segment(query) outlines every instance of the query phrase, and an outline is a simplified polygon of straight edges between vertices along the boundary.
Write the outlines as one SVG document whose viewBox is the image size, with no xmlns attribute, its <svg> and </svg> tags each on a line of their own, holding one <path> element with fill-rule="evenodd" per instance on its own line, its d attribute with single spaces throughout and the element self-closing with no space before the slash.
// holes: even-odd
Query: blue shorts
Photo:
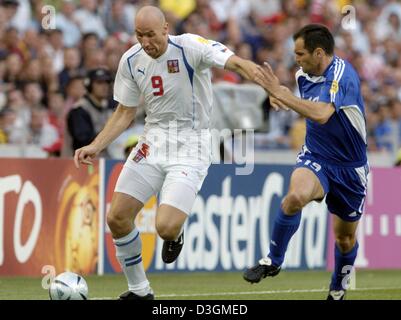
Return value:
<svg viewBox="0 0 401 320">
<path fill-rule="evenodd" d="M 296 168 L 308 168 L 317 176 L 324 190 L 326 197 L 326 202 L 329 212 L 338 216 L 343 220 L 352 222 L 359 220 L 362 214 L 365 201 L 367 186 L 367 177 L 369 170 L 368 164 L 361 167 L 342 167 L 324 163 L 322 160 L 318 160 L 308 152 L 302 152 L 298 154 Z"/>
</svg>

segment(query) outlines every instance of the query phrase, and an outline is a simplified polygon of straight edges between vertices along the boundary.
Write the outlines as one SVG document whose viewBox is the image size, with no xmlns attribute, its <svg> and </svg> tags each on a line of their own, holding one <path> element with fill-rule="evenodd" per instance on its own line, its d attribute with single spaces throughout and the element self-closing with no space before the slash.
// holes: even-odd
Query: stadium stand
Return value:
<svg viewBox="0 0 401 320">
<path fill-rule="evenodd" d="M 401 2 L 380 0 L 358 1 L 335 0 L 323 1 L 283 0 L 199 0 L 187 1 L 185 7 L 177 7 L 179 1 L 167 0 L 154 1 L 150 0 L 56 0 L 52 1 L 32 0 L 0 0 L 0 144 L 33 145 L 52 156 L 59 155 L 62 148 L 66 117 L 69 111 L 85 93 L 83 78 L 88 70 L 101 67 L 106 68 L 114 75 L 117 69 L 120 57 L 127 48 L 136 43 L 134 32 L 134 15 L 141 6 L 151 4 L 160 6 L 166 13 L 172 34 L 190 32 L 225 43 L 242 57 L 251 59 L 260 64 L 267 61 L 271 64 L 282 82 L 295 90 L 294 71 L 297 67 L 293 58 L 291 35 L 302 25 L 313 22 L 326 24 L 336 36 L 337 50 L 336 54 L 349 60 L 360 74 L 368 122 L 369 151 L 379 153 L 387 159 L 386 163 L 394 163 L 396 151 L 401 147 L 401 59 L 398 53 L 401 48 Z M 268 150 L 297 149 L 302 141 L 303 121 L 294 114 L 277 114 L 271 111 L 268 98 L 261 100 L 258 95 L 250 109 L 249 117 L 240 116 L 241 120 L 249 123 L 236 124 L 240 127 L 252 127 L 258 132 L 257 147 Z M 225 110 L 231 106 L 219 103 L 224 100 L 223 90 L 218 89 L 222 82 L 226 87 L 241 88 L 238 92 L 247 91 L 251 84 L 244 85 L 244 80 L 228 71 L 213 70 L 213 80 L 215 84 L 216 123 L 222 119 L 233 126 L 238 119 L 239 109 L 229 113 Z M 58 135 L 52 146 L 45 146 L 30 139 L 31 111 L 42 108 L 47 114 L 44 126 Z M 350 3 L 358 14 L 352 29 L 342 27 L 344 17 L 341 9 Z M 45 5 L 53 6 L 55 15 L 43 9 Z M 122 150 L 113 154 L 124 154 Z M 50 23 L 55 16 L 55 24 Z"/>
</svg>

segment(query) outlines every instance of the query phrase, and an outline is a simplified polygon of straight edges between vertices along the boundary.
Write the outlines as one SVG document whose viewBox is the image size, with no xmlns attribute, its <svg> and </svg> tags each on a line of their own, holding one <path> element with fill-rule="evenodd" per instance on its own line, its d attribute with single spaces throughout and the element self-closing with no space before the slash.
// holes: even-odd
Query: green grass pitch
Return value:
<svg viewBox="0 0 401 320">
<path fill-rule="evenodd" d="M 264 279 L 260 283 L 251 285 L 242 279 L 242 274 L 237 272 L 225 272 L 215 273 L 211 272 L 193 273 L 152 273 L 148 274 L 156 299 L 165 300 L 189 300 L 193 299 L 200 300 L 291 300 L 324 300 L 327 295 L 330 273 L 323 271 L 287 271 L 283 270 L 277 277 Z M 401 270 L 358 270 L 356 274 L 356 289 L 348 291 L 347 300 L 387 300 L 394 299 L 401 300 Z M 47 290 L 41 287 L 42 278 L 12 277 L 0 277 L 0 300 L 26 300 L 31 299 L 38 300 L 49 299 Z M 85 276 L 88 285 L 90 299 L 114 299 L 122 292 L 126 290 L 125 278 L 121 275 L 107 275 L 103 276 Z"/>
</svg>

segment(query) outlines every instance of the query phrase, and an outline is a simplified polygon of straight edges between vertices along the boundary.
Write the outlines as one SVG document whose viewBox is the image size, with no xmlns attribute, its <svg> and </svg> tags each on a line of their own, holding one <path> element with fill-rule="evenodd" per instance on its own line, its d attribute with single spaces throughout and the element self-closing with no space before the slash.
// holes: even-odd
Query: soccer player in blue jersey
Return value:
<svg viewBox="0 0 401 320">
<path fill-rule="evenodd" d="M 304 27 L 294 35 L 296 63 L 301 67 L 295 76 L 302 98 L 295 97 L 286 87 L 280 85 L 270 66 L 266 63 L 263 69 L 263 76 L 256 81 L 270 94 L 271 104 L 278 109 L 292 109 L 306 118 L 307 125 L 306 142 L 297 158 L 295 169 L 292 174 L 288 193 L 284 197 L 279 211 L 276 217 L 270 243 L 270 251 L 266 258 L 262 258 L 257 265 L 246 270 L 243 276 L 246 281 L 256 283 L 267 276 L 274 276 L 279 273 L 289 241 L 299 227 L 302 208 L 313 200 L 320 201 L 325 197 L 328 210 L 334 216 L 335 252 L 335 266 L 330 285 L 328 300 L 340 300 L 344 299 L 350 267 L 354 265 L 358 249 L 356 234 L 358 222 L 362 214 L 366 193 L 368 167 L 366 151 L 366 126 L 364 106 L 361 94 L 359 77 L 350 63 L 334 55 L 334 38 L 327 28 L 321 25 L 312 24 Z"/>
</svg>

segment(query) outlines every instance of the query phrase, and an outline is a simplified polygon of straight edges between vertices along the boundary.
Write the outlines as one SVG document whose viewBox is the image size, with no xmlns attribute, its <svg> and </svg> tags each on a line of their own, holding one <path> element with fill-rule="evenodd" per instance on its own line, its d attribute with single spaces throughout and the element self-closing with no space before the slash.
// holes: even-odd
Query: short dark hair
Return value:
<svg viewBox="0 0 401 320">
<path fill-rule="evenodd" d="M 335 45 L 333 36 L 330 32 L 327 27 L 319 24 L 310 24 L 305 26 L 293 35 L 293 39 L 295 42 L 298 38 L 302 38 L 304 41 L 304 45 L 308 52 L 311 53 L 317 48 L 322 48 L 327 55 L 333 55 L 334 51 L 334 45 Z"/>
<path fill-rule="evenodd" d="M 93 37 L 99 40 L 98 34 L 94 32 L 86 32 L 88 33 L 84 33 L 82 36 L 82 40 L 85 41 L 89 38 Z"/>
</svg>

